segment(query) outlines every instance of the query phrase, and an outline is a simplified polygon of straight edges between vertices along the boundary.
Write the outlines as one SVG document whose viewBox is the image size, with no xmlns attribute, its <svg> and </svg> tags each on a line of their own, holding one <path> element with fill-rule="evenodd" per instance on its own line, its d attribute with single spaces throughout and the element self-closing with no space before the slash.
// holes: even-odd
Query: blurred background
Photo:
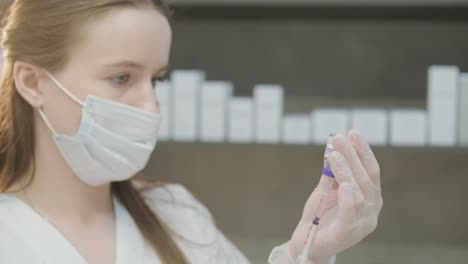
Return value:
<svg viewBox="0 0 468 264">
<path fill-rule="evenodd" d="M 382 185 L 384 205 L 377 230 L 360 244 L 340 254 L 336 263 L 382 264 L 387 263 L 468 263 L 468 191 L 468 147 L 468 88 L 464 72 L 468 72 L 468 1 L 426 0 L 172 0 L 174 41 L 171 66 L 172 74 L 157 89 L 166 118 L 160 142 L 147 169 L 147 173 L 165 181 L 181 183 L 196 195 L 212 212 L 221 230 L 255 263 L 265 263 L 272 248 L 288 240 L 300 218 L 304 203 L 316 185 L 320 176 L 327 133 L 356 127 L 371 140 L 382 169 Z"/>
</svg>

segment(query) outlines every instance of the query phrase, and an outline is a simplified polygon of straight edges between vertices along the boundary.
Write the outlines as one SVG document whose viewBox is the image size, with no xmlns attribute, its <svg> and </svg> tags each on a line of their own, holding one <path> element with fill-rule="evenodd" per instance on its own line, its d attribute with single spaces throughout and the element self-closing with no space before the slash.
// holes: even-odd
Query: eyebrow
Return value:
<svg viewBox="0 0 468 264">
<path fill-rule="evenodd" d="M 144 68 L 144 65 L 138 63 L 133 61 L 122 61 L 117 63 L 111 64 L 106 64 L 103 66 L 107 67 L 112 68 L 124 67 L 140 69 Z M 163 73 L 165 74 L 168 70 L 168 65 L 165 66 L 159 70 L 158 69 L 158 73 Z"/>
<path fill-rule="evenodd" d="M 145 67 L 141 64 L 137 63 L 133 61 L 121 61 L 121 62 L 110 64 L 106 64 L 103 66 L 108 67 L 125 67 L 137 68 L 141 68 Z"/>
</svg>

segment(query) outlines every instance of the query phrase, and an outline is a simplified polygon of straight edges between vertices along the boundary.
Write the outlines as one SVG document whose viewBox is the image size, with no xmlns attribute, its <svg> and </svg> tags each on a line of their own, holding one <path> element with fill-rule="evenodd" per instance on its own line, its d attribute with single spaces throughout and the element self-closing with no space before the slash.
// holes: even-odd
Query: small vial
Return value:
<svg viewBox="0 0 468 264">
<path fill-rule="evenodd" d="M 324 165 L 322 174 L 325 176 L 332 177 L 330 178 L 335 178 L 335 177 L 331 169 L 331 167 L 328 160 L 329 156 L 335 151 L 334 147 L 332 143 L 333 137 L 336 135 L 333 133 L 331 133 L 328 138 L 328 140 L 325 151 L 324 156 Z"/>
</svg>

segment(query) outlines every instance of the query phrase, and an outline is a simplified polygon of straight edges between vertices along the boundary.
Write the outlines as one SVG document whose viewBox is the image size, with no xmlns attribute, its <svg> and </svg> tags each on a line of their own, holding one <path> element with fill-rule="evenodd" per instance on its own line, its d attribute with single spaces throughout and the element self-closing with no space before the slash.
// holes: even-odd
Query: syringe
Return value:
<svg viewBox="0 0 468 264">
<path fill-rule="evenodd" d="M 327 144 L 324 155 L 324 164 L 323 168 L 321 181 L 320 185 L 323 186 L 322 194 L 320 200 L 319 205 L 316 211 L 314 219 L 309 230 L 309 233 L 305 242 L 305 245 L 298 259 L 297 263 L 302 264 L 308 264 L 308 258 L 307 254 L 310 247 L 313 241 L 318 230 L 318 227 L 320 223 L 320 219 L 323 215 L 325 207 L 328 194 L 330 193 L 336 180 L 330 166 L 328 159 L 331 153 L 335 152 L 332 142 L 335 135 L 334 133 L 329 135 Z"/>
</svg>

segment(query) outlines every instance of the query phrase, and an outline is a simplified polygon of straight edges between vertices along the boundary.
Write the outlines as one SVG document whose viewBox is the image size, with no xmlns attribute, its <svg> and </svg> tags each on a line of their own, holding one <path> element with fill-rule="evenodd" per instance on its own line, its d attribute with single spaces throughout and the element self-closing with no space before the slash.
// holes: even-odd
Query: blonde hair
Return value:
<svg viewBox="0 0 468 264">
<path fill-rule="evenodd" d="M 132 7 L 153 8 L 167 15 L 167 10 L 160 0 L 16 0 L 9 3 L 3 2 L 3 8 L 0 16 L 3 12 L 1 43 L 4 53 L 4 62 L 0 87 L 0 192 L 4 192 L 30 174 L 29 183 L 31 182 L 35 166 L 33 109 L 17 91 L 13 77 L 13 67 L 16 61 L 28 62 L 51 71 L 57 70 L 65 66 L 68 58 L 67 53 L 70 44 L 84 21 L 91 21 L 103 14 L 118 8 Z M 186 264 L 188 262 L 170 234 L 170 228 L 163 223 L 147 204 L 141 194 L 130 181 L 112 183 L 112 190 L 132 216 L 146 240 L 158 254 L 164 263 Z"/>
</svg>

